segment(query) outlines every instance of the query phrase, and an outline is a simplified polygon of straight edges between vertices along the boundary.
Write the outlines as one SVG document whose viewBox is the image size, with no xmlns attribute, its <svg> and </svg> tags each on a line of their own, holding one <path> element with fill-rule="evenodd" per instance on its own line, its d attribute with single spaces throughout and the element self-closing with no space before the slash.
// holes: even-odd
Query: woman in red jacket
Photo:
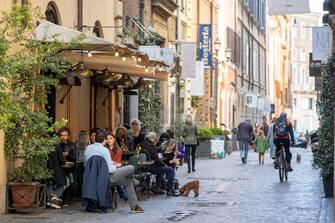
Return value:
<svg viewBox="0 0 335 223">
<path fill-rule="evenodd" d="M 107 143 L 106 145 L 110 152 L 111 158 L 114 163 L 116 163 L 116 166 L 121 166 L 121 161 L 123 152 L 122 150 L 115 141 L 116 139 L 115 135 L 113 133 L 109 132 L 107 134 Z M 122 186 L 118 186 L 116 187 L 119 194 L 120 198 L 126 201 L 128 200 L 128 198 L 125 190 Z"/>
</svg>

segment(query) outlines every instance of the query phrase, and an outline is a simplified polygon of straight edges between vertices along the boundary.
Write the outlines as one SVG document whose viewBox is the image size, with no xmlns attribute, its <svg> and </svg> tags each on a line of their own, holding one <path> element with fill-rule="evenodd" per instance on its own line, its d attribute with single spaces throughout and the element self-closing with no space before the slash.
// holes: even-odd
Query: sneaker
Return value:
<svg viewBox="0 0 335 223">
<path fill-rule="evenodd" d="M 170 190 L 167 192 L 167 196 L 172 196 L 176 197 L 180 196 L 180 195 L 179 191 Z"/>
<path fill-rule="evenodd" d="M 243 157 L 242 159 L 242 163 L 245 163 L 245 159 Z"/>
<path fill-rule="evenodd" d="M 61 207 L 62 202 L 61 202 L 62 200 L 55 197 L 53 197 L 52 196 L 51 201 L 47 202 L 47 206 L 57 209 L 62 209 L 62 205 Z"/>
<path fill-rule="evenodd" d="M 276 158 L 274 162 L 273 162 L 275 170 L 276 169 L 280 168 L 279 167 L 279 163 L 277 159 Z"/>
<path fill-rule="evenodd" d="M 196 172 L 196 170 L 194 169 L 192 169 L 192 172 Z"/>
<path fill-rule="evenodd" d="M 143 213 L 144 211 L 140 206 L 136 205 L 137 206 L 132 207 L 130 211 L 132 213 Z"/>
<path fill-rule="evenodd" d="M 292 172 L 293 170 L 291 166 L 292 165 L 288 165 L 287 170 L 288 172 Z"/>
</svg>

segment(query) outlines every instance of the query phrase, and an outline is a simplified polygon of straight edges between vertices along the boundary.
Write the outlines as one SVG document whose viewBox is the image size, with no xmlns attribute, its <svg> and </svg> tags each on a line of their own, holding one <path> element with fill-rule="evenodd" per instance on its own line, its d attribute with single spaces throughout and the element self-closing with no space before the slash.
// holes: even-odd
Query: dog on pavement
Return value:
<svg viewBox="0 0 335 223">
<path fill-rule="evenodd" d="M 200 184 L 199 180 L 194 180 L 190 182 L 189 182 L 182 187 L 181 187 L 179 191 L 181 195 L 186 196 L 188 196 L 191 190 L 192 191 L 193 189 L 195 196 L 195 197 L 199 196 L 199 190 Z"/>
<path fill-rule="evenodd" d="M 296 162 L 299 163 L 301 162 L 301 155 L 298 153 L 297 152 Z"/>
</svg>

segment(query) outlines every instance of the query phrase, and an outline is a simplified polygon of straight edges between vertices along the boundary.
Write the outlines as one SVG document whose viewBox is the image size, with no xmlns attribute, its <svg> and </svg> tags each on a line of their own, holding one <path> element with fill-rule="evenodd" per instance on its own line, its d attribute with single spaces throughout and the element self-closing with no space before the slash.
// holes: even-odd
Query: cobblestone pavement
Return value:
<svg viewBox="0 0 335 223">
<path fill-rule="evenodd" d="M 206 160 L 198 159 L 196 164 L 197 173 L 186 174 L 186 166 L 178 169 L 178 177 L 181 184 L 194 179 L 199 179 L 201 183 L 201 189 L 199 198 L 194 198 L 192 193 L 190 197 L 171 198 L 164 196 L 152 196 L 146 201 L 141 202 L 141 206 L 146 210 L 144 214 L 128 214 L 129 206 L 120 200 L 118 209 L 113 213 L 104 214 L 100 213 L 84 213 L 79 205 L 61 210 L 50 210 L 38 215 L 23 215 L 13 214 L 0 218 L 0 222 L 6 223 L 27 222 L 81 222 L 116 222 L 121 223 L 125 222 L 148 223 L 191 222 L 220 222 L 231 223 L 258 222 L 284 223 L 334 222 L 332 218 L 333 201 L 323 199 L 322 183 L 317 171 L 312 169 L 312 155 L 309 149 L 293 149 L 293 165 L 294 171 L 290 173 L 288 182 L 279 183 L 278 171 L 274 170 L 267 152 L 265 166 L 259 166 L 256 153 L 250 150 L 248 164 L 242 164 L 237 151 L 223 160 Z M 300 164 L 295 163 L 297 151 L 303 156 Z M 328 205 L 325 211 L 323 203 Z"/>
</svg>

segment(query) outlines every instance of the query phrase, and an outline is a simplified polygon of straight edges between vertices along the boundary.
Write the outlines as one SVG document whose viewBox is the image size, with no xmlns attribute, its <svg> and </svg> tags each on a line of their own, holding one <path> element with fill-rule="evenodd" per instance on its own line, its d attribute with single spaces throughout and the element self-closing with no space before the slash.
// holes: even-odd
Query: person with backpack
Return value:
<svg viewBox="0 0 335 223">
<path fill-rule="evenodd" d="M 278 165 L 279 153 L 281 147 L 283 146 L 285 149 L 286 156 L 286 160 L 288 165 L 288 171 L 293 171 L 291 164 L 292 155 L 290 151 L 290 142 L 291 140 L 294 145 L 296 143 L 295 142 L 292 123 L 289 119 L 288 121 L 287 115 L 284 111 L 280 115 L 280 116 L 276 122 L 274 124 L 273 129 L 274 143 L 276 147 L 276 153 L 275 168 L 278 169 Z"/>
</svg>

